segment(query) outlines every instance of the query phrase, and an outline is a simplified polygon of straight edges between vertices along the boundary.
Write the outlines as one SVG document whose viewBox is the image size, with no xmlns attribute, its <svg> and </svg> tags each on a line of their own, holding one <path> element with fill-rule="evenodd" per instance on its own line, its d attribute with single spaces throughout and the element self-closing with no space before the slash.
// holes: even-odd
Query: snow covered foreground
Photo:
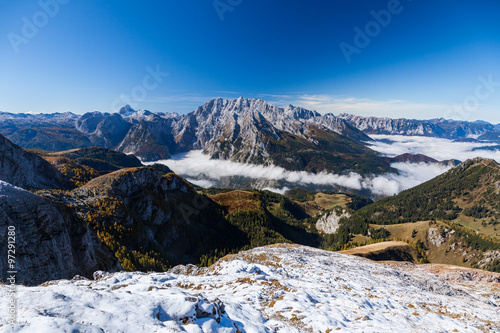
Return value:
<svg viewBox="0 0 500 333">
<path fill-rule="evenodd" d="M 110 275 L 97 271 L 96 280 L 79 279 L 54 281 L 35 287 L 18 286 L 18 323 L 14 326 L 7 325 L 7 309 L 0 312 L 0 326 L 4 332 L 237 332 L 442 332 L 500 331 L 500 290 L 498 282 L 465 281 L 462 277 L 471 277 L 460 269 L 450 273 L 456 278 L 432 273 L 427 267 L 408 264 L 391 265 L 372 262 L 362 258 L 295 245 L 277 245 L 255 249 L 224 258 L 209 268 L 199 269 L 193 266 L 179 266 L 167 273 L 117 273 Z M 9 298 L 7 286 L 0 286 L 0 298 L 5 301 Z"/>
</svg>

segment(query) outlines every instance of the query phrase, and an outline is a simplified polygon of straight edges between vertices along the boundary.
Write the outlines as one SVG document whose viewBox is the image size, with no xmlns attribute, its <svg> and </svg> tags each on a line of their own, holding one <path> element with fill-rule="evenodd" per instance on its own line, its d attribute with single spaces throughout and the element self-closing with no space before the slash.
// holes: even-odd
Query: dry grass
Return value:
<svg viewBox="0 0 500 333">
<path fill-rule="evenodd" d="M 256 210 L 258 207 L 258 201 L 254 193 L 246 191 L 239 190 L 235 190 L 230 192 L 217 194 L 215 195 L 209 196 L 212 200 L 227 208 L 229 212 L 231 212 L 240 209 L 245 209 Z"/>
<path fill-rule="evenodd" d="M 320 192 L 315 194 L 313 201 L 301 202 L 295 201 L 295 203 L 301 207 L 307 214 L 311 216 L 315 216 L 325 211 L 333 208 L 339 206 L 343 208 L 347 208 L 347 203 L 351 202 L 351 198 L 346 195 L 342 194 L 327 194 Z"/>
<path fill-rule="evenodd" d="M 364 254 L 376 252 L 385 250 L 389 248 L 398 247 L 405 247 L 409 246 L 406 242 L 400 241 L 390 241 L 386 242 L 383 242 L 362 246 L 347 250 L 341 251 L 339 252 L 346 254 Z"/>
</svg>

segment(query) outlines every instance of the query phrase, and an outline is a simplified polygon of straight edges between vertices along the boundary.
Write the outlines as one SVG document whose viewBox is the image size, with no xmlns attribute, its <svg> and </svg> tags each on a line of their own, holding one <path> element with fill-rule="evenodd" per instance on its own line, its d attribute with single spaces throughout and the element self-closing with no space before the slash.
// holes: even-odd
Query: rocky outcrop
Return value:
<svg viewBox="0 0 500 333">
<path fill-rule="evenodd" d="M 106 148 L 115 148 L 124 138 L 132 125 L 124 119 L 121 115 L 117 114 L 112 114 L 102 120 L 96 127 L 95 131 L 90 135 L 90 139 L 94 145 Z"/>
<path fill-rule="evenodd" d="M 119 241 L 119 246 L 113 251 L 119 251 L 122 246 L 130 253 L 134 251 L 145 254 L 153 251 L 170 265 L 181 263 L 197 262 L 201 255 L 218 247 L 235 248 L 241 241 L 238 231 L 225 221 L 219 206 L 207 197 L 199 194 L 186 181 L 176 174 L 170 173 L 164 175 L 152 167 L 141 167 L 124 169 L 93 179 L 83 186 L 74 190 L 64 199 L 71 204 L 82 218 L 97 231 L 108 233 L 110 237 Z M 135 267 L 140 267 L 141 263 L 137 262 Z"/>
<path fill-rule="evenodd" d="M 134 124 L 127 134 L 116 148 L 118 150 L 128 154 L 133 154 L 145 161 L 155 161 L 170 158 L 171 152 L 176 153 L 175 141 L 172 132 L 172 119 L 165 119 L 150 113 L 147 119 L 128 117 Z"/>
<path fill-rule="evenodd" d="M 93 272 L 97 270 L 116 271 L 121 269 L 120 265 L 112 252 L 100 242 L 96 234 L 67 207 L 4 182 L 0 181 L 0 247 L 7 250 L 7 231 L 9 226 L 15 228 L 15 258 L 17 274 L 15 283 L 31 285 L 38 284 L 48 280 L 67 279 L 77 275 L 92 277 Z M 1 279 L 6 282 L 6 272 L 12 270 L 7 267 L 6 255 L 0 262 Z"/>
<path fill-rule="evenodd" d="M 446 240 L 446 236 L 447 236 L 446 232 L 442 232 L 437 228 L 429 228 L 428 230 L 428 234 L 427 236 L 429 241 L 433 244 L 438 247 L 443 244 Z"/>
<path fill-rule="evenodd" d="M 96 111 L 94 112 L 90 112 L 86 113 L 79 118 L 76 123 L 76 128 L 80 131 L 87 134 L 90 134 L 94 132 L 99 124 L 101 122 L 105 119 L 111 114 L 107 113 L 103 113 Z"/>
<path fill-rule="evenodd" d="M 337 209 L 325 214 L 316 222 L 316 226 L 317 230 L 323 233 L 328 234 L 333 234 L 337 231 L 339 227 L 339 223 L 342 218 L 349 218 L 350 214 L 346 211 L 341 209 Z"/>
<path fill-rule="evenodd" d="M 0 179 L 13 185 L 29 189 L 60 188 L 64 187 L 64 182 L 62 174 L 48 162 L 36 154 L 28 152 L 19 147 L 0 135 Z"/>
<path fill-rule="evenodd" d="M 500 251 L 498 250 L 492 250 L 484 253 L 483 252 L 482 259 L 476 265 L 480 268 L 485 269 L 491 266 L 492 264 L 500 262 Z M 498 282 L 500 282 L 500 278 L 499 277 Z"/>
<path fill-rule="evenodd" d="M 147 167 L 139 167 L 137 168 L 128 168 L 119 170 L 94 179 L 89 182 L 85 185 L 73 191 L 74 195 L 86 197 L 89 200 L 97 200 L 100 198 L 113 197 L 119 200 L 130 200 L 130 205 L 137 204 L 131 199 L 141 194 L 144 196 L 149 195 L 142 190 L 147 188 L 150 195 L 160 195 L 162 200 L 168 200 L 167 191 L 176 190 L 186 193 L 196 194 L 189 184 L 180 177 L 174 174 L 163 176 L 153 168 Z"/>
<path fill-rule="evenodd" d="M 290 171 L 326 172 L 337 173 L 357 172 L 361 174 L 367 174 L 387 172 L 395 172 L 378 154 L 359 141 L 370 141 L 369 137 L 343 120 L 330 114 L 323 116 L 316 112 L 290 105 L 282 109 L 259 99 L 248 99 L 241 97 L 233 100 L 215 99 L 198 108 L 173 124 L 173 132 L 176 145 L 186 150 L 201 149 L 213 159 L 231 160 L 235 162 L 263 165 L 276 165 Z M 360 163 L 351 163 L 358 158 Z"/>
<path fill-rule="evenodd" d="M 338 117 L 347 121 L 358 129 L 368 134 L 377 134 L 400 135 L 423 136 L 439 137 L 446 131 L 433 124 L 419 120 L 405 119 L 394 119 L 390 118 L 368 117 L 358 116 L 347 114 L 340 114 Z"/>
</svg>

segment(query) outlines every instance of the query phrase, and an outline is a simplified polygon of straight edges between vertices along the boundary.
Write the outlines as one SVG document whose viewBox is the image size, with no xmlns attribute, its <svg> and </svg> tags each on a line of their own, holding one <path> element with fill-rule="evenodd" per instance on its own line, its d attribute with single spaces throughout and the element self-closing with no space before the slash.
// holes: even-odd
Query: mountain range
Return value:
<svg viewBox="0 0 500 333">
<path fill-rule="evenodd" d="M 0 132 L 13 142 L 25 148 L 57 151 L 96 146 L 117 150 L 129 154 L 133 154 L 145 161 L 168 159 L 173 155 L 196 149 L 201 150 L 212 158 L 245 163 L 280 166 L 291 171 L 327 172 L 338 173 L 356 172 L 363 175 L 397 172 L 390 167 L 390 161 L 370 149 L 366 143 L 372 140 L 368 134 L 414 135 L 437 137 L 459 140 L 498 142 L 499 134 L 494 125 L 484 122 L 469 122 L 440 119 L 422 120 L 396 119 L 327 114 L 323 115 L 313 111 L 290 105 L 280 108 L 262 100 L 241 98 L 231 100 L 213 99 L 185 116 L 174 113 L 155 113 L 145 110 L 137 111 L 126 105 L 117 113 L 90 112 L 81 116 L 70 113 L 54 114 L 16 114 L 0 112 Z"/>
<path fill-rule="evenodd" d="M 427 120 L 405 119 L 403 118 L 397 119 L 377 117 L 366 117 L 347 114 L 340 114 L 338 118 L 343 119 L 360 130 L 367 134 L 377 134 L 433 137 L 444 138 L 454 140 L 489 141 L 496 141 L 498 138 L 499 125 L 495 125 L 482 121 L 471 122 L 465 121 L 448 120 L 443 118 L 438 118 Z"/>
</svg>

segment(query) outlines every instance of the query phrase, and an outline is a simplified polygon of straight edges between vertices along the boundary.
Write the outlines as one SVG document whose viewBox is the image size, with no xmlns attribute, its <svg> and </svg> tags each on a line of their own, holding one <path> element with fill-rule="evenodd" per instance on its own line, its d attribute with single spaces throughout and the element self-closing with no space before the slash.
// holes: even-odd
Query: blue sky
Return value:
<svg viewBox="0 0 500 333">
<path fill-rule="evenodd" d="M 187 113 L 214 97 L 235 98 L 241 96 L 264 99 L 279 105 L 292 104 L 325 112 L 396 117 L 421 118 L 441 117 L 468 120 L 482 119 L 495 123 L 500 122 L 500 5 L 497 1 L 394 1 L 317 0 L 313 2 L 292 0 L 214 0 L 152 1 L 42 0 L 38 1 L 3 1 L 0 5 L 0 110 L 11 112 L 65 112 L 111 111 L 128 102 L 136 108 L 165 112 Z"/>
</svg>

